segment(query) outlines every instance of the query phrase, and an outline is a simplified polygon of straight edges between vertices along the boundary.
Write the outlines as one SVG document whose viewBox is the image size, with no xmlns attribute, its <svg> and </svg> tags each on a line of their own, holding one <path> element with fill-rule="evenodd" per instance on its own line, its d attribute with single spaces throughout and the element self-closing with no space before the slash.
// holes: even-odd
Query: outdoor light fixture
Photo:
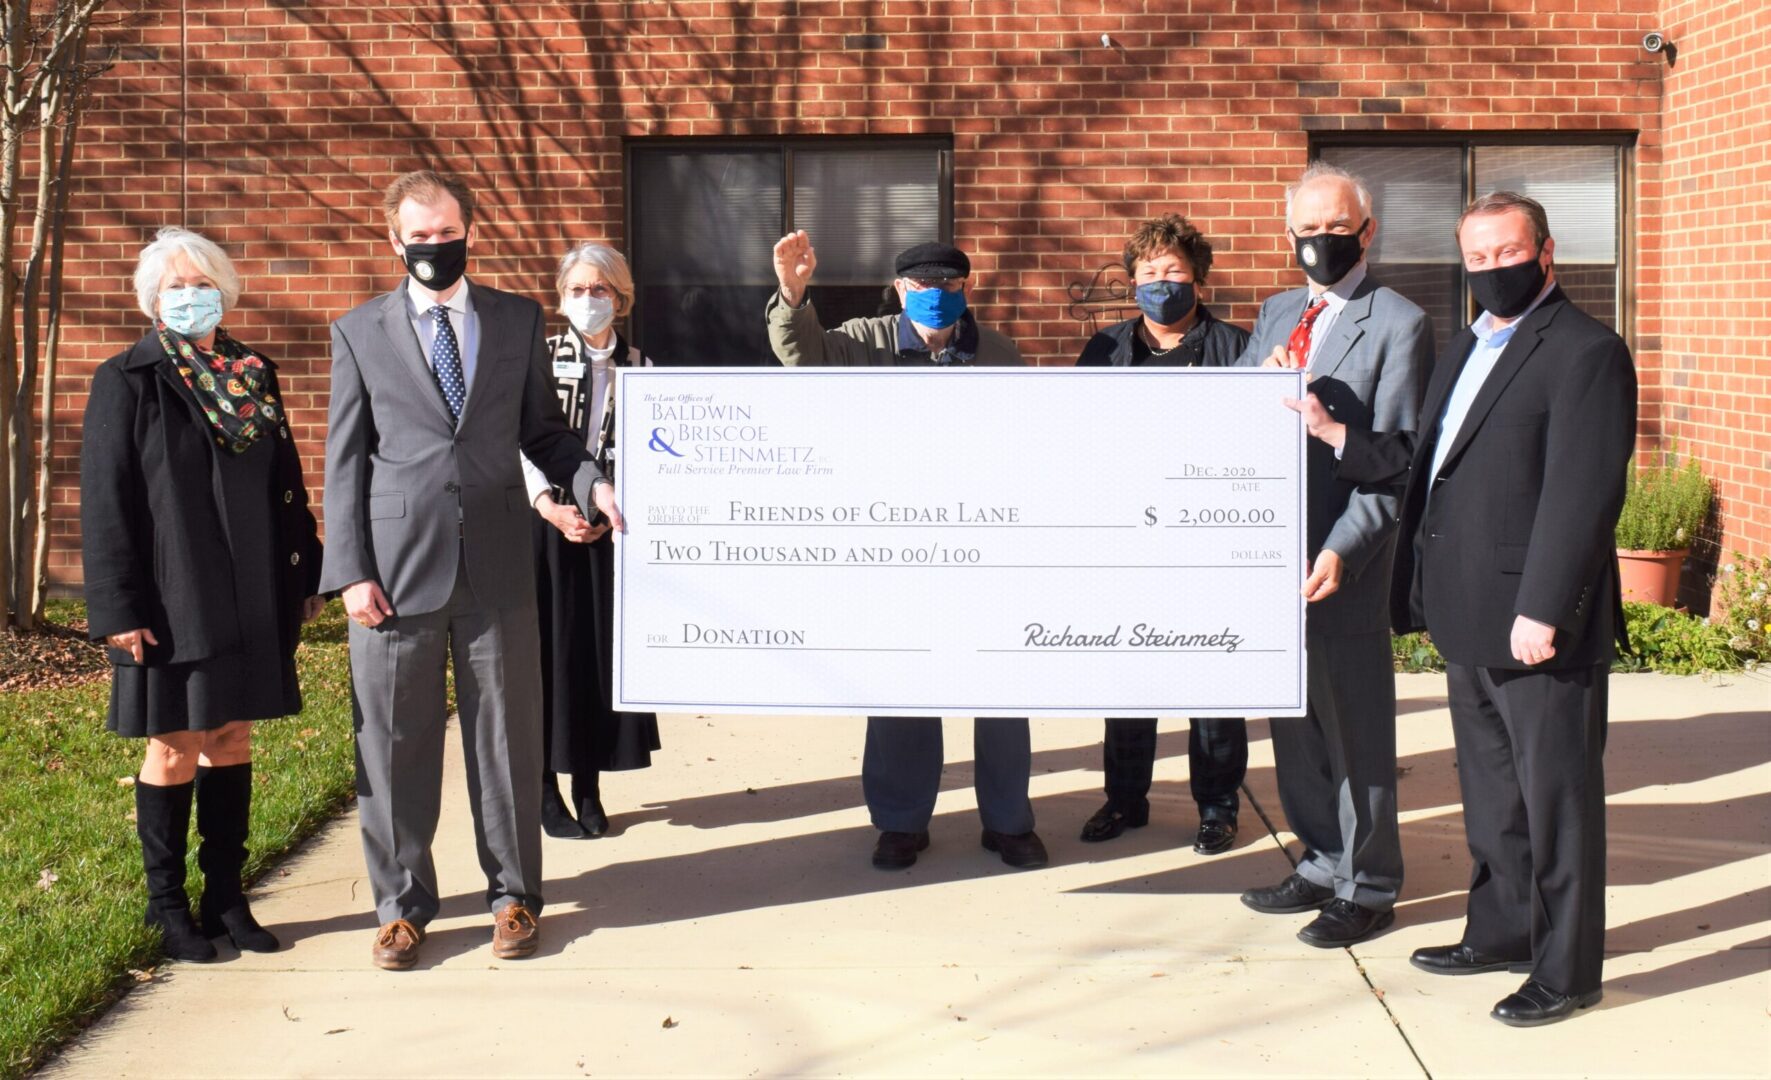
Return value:
<svg viewBox="0 0 1771 1080">
<path fill-rule="evenodd" d="M 1642 47 L 1651 54 L 1665 53 L 1669 68 L 1676 62 L 1677 46 L 1660 31 L 1651 31 L 1642 38 Z"/>
</svg>

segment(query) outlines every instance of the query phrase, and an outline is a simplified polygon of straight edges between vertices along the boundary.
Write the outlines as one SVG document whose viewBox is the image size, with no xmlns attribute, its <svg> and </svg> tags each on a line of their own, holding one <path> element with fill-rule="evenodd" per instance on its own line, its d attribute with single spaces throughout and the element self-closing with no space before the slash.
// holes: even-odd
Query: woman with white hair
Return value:
<svg viewBox="0 0 1771 1080">
<path fill-rule="evenodd" d="M 137 344 L 100 365 L 91 383 L 81 447 L 81 515 L 84 580 L 91 636 L 106 643 L 113 668 L 107 727 L 121 737 L 146 739 L 145 757 L 134 788 L 148 894 L 145 923 L 159 929 L 167 956 L 196 962 L 216 959 L 210 939 L 226 933 L 241 950 L 274 951 L 279 942 L 252 917 L 242 886 L 251 793 L 251 722 L 300 712 L 294 660 L 300 623 L 319 614 L 320 544 L 273 362 L 232 338 L 219 324 L 241 295 L 240 279 L 226 253 L 196 232 L 166 227 L 141 253 L 133 279 L 140 308 L 153 326 Z M 194 801 L 205 885 L 196 921 L 185 890 L 186 840 Z"/>
<path fill-rule="evenodd" d="M 534 540 L 543 677 L 545 754 L 542 823 L 550 837 L 580 839 L 605 835 L 610 824 L 600 798 L 600 772 L 649 767 L 651 752 L 660 748 L 655 714 L 612 710 L 614 553 L 608 523 L 600 513 L 588 522 L 564 492 L 552 489 L 543 474 L 525 459 L 523 465 L 531 503 L 537 511 Z M 561 312 L 571 324 L 565 332 L 547 339 L 559 395 L 568 423 L 581 433 L 606 475 L 613 475 L 615 369 L 632 365 L 651 365 L 614 327 L 632 308 L 635 287 L 624 256 L 604 244 L 584 243 L 573 247 L 561 260 L 556 280 Z M 570 776 L 572 802 L 568 807 L 557 786 L 560 772 Z"/>
</svg>

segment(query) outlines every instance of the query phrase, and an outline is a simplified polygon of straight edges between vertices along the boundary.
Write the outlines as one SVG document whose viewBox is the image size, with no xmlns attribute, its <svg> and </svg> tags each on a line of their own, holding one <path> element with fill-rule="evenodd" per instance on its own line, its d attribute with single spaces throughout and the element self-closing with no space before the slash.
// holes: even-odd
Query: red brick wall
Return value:
<svg viewBox="0 0 1771 1080">
<path fill-rule="evenodd" d="M 1210 300 L 1223 315 L 1248 325 L 1265 295 L 1297 282 L 1281 227 L 1283 184 L 1303 167 L 1312 131 L 1603 130 L 1641 133 L 1641 334 L 1701 368 L 1717 414 L 1678 419 L 1684 437 L 1727 462 L 1730 514 L 1749 508 L 1747 543 L 1767 547 L 1765 429 L 1748 396 L 1764 401 L 1765 275 L 1736 262 L 1720 278 L 1697 275 L 1692 265 L 1754 256 L 1724 230 L 1755 169 L 1761 193 L 1767 179 L 1762 114 L 1755 147 L 1720 148 L 1705 109 L 1758 71 L 1696 45 L 1710 35 L 1767 42 L 1737 1 L 1735 19 L 1695 14 L 1718 5 L 1694 0 L 1668 26 L 1694 41 L 1667 85 L 1672 125 L 1663 149 L 1672 180 L 1659 179 L 1663 63 L 1640 49 L 1641 34 L 1658 26 L 1657 0 L 1182 0 L 1123 3 L 1051 0 L 644 2 L 387 4 L 365 0 L 184 0 L 151 0 L 140 25 L 110 35 L 126 47 L 98 96 L 81 164 L 71 271 L 74 361 L 62 382 L 57 578 L 78 580 L 73 481 L 80 389 L 93 363 L 130 343 L 144 324 L 127 289 L 134 252 L 159 224 L 185 223 L 226 244 L 250 286 L 230 326 L 280 360 L 316 495 L 321 481 L 328 320 L 398 279 L 376 208 L 376 190 L 400 170 L 431 163 L 473 173 L 485 195 L 473 273 L 487 283 L 540 296 L 551 287 L 551 258 L 572 239 L 623 241 L 622 139 L 654 135 L 952 133 L 956 235 L 983 279 L 974 301 L 1042 363 L 1068 363 L 1081 343 L 1064 288 L 1111 258 L 1137 219 L 1180 207 L 1204 225 L 1219 249 Z M 1725 167 L 1741 186 L 1690 211 L 1718 230 L 1702 250 L 1663 251 L 1649 208 L 1671 221 L 1685 181 Z M 1716 337 L 1718 322 L 1752 308 L 1760 329 Z M 1663 391 L 1676 408 L 1696 408 L 1696 385 Z M 846 49 L 854 34 L 884 35 L 884 50 Z M 1657 293 L 1658 273 L 1676 264 L 1681 274 Z M 1727 156 L 1756 151 L 1757 167 Z"/>
<path fill-rule="evenodd" d="M 1719 537 L 1705 537 L 1697 550 L 1700 571 L 1735 550 L 1771 556 L 1771 263 L 1771 22 L 1760 0 L 1680 0 L 1662 3 L 1661 29 L 1677 45 L 1677 58 L 1665 74 L 1660 134 L 1642 150 L 1638 363 L 1644 370 L 1645 430 L 1699 456 L 1719 492 Z"/>
</svg>

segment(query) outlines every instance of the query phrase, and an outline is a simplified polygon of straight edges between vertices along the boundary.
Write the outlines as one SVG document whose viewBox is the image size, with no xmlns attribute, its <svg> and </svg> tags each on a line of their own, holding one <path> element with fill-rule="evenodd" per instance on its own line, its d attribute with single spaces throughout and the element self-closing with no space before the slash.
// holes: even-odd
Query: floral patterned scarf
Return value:
<svg viewBox="0 0 1771 1080">
<path fill-rule="evenodd" d="M 156 329 L 165 352 L 215 428 L 217 445 L 233 454 L 241 453 L 281 420 L 280 405 L 270 391 L 270 372 L 265 360 L 218 328 L 213 352 L 202 350 L 156 321 Z"/>
</svg>

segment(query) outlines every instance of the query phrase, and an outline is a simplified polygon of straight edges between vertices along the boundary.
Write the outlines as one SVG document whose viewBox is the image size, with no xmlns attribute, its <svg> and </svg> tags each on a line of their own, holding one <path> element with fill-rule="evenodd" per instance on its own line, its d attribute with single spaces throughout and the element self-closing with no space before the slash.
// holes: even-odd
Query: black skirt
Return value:
<svg viewBox="0 0 1771 1080">
<path fill-rule="evenodd" d="M 544 708 L 544 752 L 548 771 L 574 775 L 645 768 L 651 764 L 651 753 L 661 748 L 655 713 L 616 712 L 612 707 L 613 661 L 614 544 L 607 534 L 591 544 L 568 543 L 555 527 L 537 514 L 532 525 L 538 596 Z"/>
<path fill-rule="evenodd" d="M 241 648 L 228 655 L 189 663 L 145 666 L 113 665 L 107 728 L 120 736 L 138 738 L 187 731 L 210 731 L 233 721 L 270 719 L 295 714 L 302 708 L 295 667 L 297 636 L 288 633 L 279 611 L 279 583 L 275 447 L 267 437 L 240 454 L 215 453 L 216 484 L 227 526 L 236 612 L 242 636 Z"/>
</svg>

